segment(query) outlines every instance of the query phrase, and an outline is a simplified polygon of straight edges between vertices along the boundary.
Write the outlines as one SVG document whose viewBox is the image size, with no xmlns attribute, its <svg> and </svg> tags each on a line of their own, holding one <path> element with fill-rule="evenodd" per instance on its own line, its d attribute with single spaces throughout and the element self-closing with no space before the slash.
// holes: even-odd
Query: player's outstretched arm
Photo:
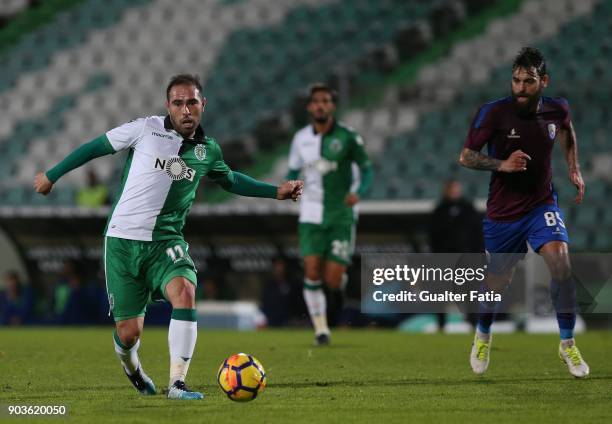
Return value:
<svg viewBox="0 0 612 424">
<path fill-rule="evenodd" d="M 288 199 L 297 200 L 302 193 L 303 182 L 299 180 L 295 180 L 287 181 L 280 186 L 277 186 L 253 179 L 253 178 L 239 172 L 231 171 L 221 177 L 213 180 L 218 184 L 226 191 L 243 196 L 252 197 L 261 197 L 282 200 Z"/>
<path fill-rule="evenodd" d="M 301 195 L 303 188 L 303 181 L 299 180 L 290 180 L 285 182 L 280 186 L 278 187 L 277 194 L 277 200 L 283 200 L 290 199 L 296 202 Z"/>
<path fill-rule="evenodd" d="M 510 173 L 527 171 L 527 162 L 532 159 L 530 156 L 520 150 L 515 151 L 505 160 L 496 159 L 469 148 L 463 148 L 458 162 L 463 166 L 471 169 L 504 172 Z"/>
<path fill-rule="evenodd" d="M 91 160 L 101 156 L 116 153 L 105 134 L 99 137 L 77 148 L 58 164 L 47 172 L 39 172 L 35 177 L 33 186 L 36 192 L 41 194 L 46 195 L 51 191 L 54 184 L 60 177 L 74 169 L 79 167 Z"/>
<path fill-rule="evenodd" d="M 52 188 L 53 188 L 53 184 L 48 178 L 44 172 L 40 172 L 36 174 L 34 181 L 34 188 L 36 192 L 41 194 L 46 195 L 51 192 Z"/>
<path fill-rule="evenodd" d="M 576 186 L 578 193 L 575 199 L 575 203 L 580 204 L 584 198 L 585 184 L 581 174 L 578 156 L 578 151 L 576 134 L 571 120 L 569 123 L 569 128 L 561 128 L 558 135 L 561 147 L 562 147 L 568 167 L 570 181 Z"/>
</svg>

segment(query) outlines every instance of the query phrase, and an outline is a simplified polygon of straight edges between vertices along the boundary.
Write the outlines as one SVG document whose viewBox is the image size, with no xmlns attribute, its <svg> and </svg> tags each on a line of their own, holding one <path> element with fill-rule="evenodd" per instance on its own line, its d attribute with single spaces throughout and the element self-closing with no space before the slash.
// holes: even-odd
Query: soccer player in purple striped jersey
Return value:
<svg viewBox="0 0 612 424">
<path fill-rule="evenodd" d="M 552 184 L 551 155 L 555 143 L 560 145 L 566 158 L 570 180 L 577 188 L 576 204 L 582 203 L 585 187 L 579 166 L 576 136 L 572 123 L 568 101 L 563 98 L 546 97 L 541 94 L 549 82 L 545 59 L 537 48 L 526 47 L 519 52 L 512 65 L 511 95 L 482 105 L 473 120 L 459 160 L 463 166 L 477 170 L 491 171 L 486 217 L 483 222 L 485 248 L 489 259 L 488 276 L 483 290 L 503 290 L 510 282 L 517 262 L 525 256 L 528 242 L 532 249 L 543 257 L 551 273 L 551 297 L 556 310 L 560 333 L 559 356 L 574 377 L 587 377 L 589 369 L 575 343 L 573 332 L 576 318 L 576 283 L 572 273 L 568 249 L 569 240 L 562 213 L 557 204 L 557 197 Z M 483 374 L 488 367 L 491 342 L 491 326 L 495 316 L 495 305 L 482 303 L 480 307 L 478 324 L 470 357 L 471 367 L 476 374 Z M 480 152 L 486 144 L 487 154 Z"/>
</svg>

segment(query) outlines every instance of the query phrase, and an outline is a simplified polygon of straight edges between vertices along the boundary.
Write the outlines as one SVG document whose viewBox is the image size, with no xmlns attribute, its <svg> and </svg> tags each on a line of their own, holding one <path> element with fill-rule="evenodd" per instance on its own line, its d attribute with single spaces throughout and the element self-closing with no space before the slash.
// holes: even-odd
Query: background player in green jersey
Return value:
<svg viewBox="0 0 612 424">
<path fill-rule="evenodd" d="M 288 181 L 278 187 L 258 181 L 230 169 L 225 163 L 219 146 L 214 139 L 205 135 L 200 122 L 206 102 L 197 76 L 182 74 L 172 78 L 166 89 L 167 116 L 153 116 L 135 120 L 116 128 L 80 147 L 49 171 L 36 174 L 34 185 L 36 192 L 46 195 L 61 176 L 92 159 L 122 150 L 129 150 L 120 189 L 105 231 L 104 264 L 109 305 L 116 323 L 116 330 L 113 335 L 115 350 L 130 381 L 142 394 L 156 394 L 156 389 L 152 381 L 144 372 L 138 356 L 147 303 L 152 300 L 168 300 L 173 308 L 168 337 L 170 356 L 170 377 L 167 397 L 173 399 L 202 399 L 203 395 L 186 388 L 185 379 L 197 338 L 197 329 L 195 303 L 196 270 L 182 233 L 186 216 L 193 202 L 200 177 L 207 176 L 230 192 L 246 196 L 296 200 L 302 193 L 302 181 Z"/>
<path fill-rule="evenodd" d="M 330 288 L 339 289 L 346 278 L 345 272 L 353 253 L 357 212 L 355 206 L 372 181 L 371 163 L 365 150 L 362 138 L 354 130 L 343 125 L 334 118 L 337 96 L 333 90 L 325 84 L 317 83 L 310 87 L 307 109 L 312 123 L 298 131 L 293 138 L 289 159 L 288 180 L 294 180 L 302 170 L 304 177 L 304 192 L 300 206 L 299 229 L 300 250 L 304 261 L 305 274 L 304 285 L 304 296 L 315 331 L 315 344 L 329 344 L 329 331 L 326 314 L 326 300 L 322 285 L 323 280 Z"/>
</svg>

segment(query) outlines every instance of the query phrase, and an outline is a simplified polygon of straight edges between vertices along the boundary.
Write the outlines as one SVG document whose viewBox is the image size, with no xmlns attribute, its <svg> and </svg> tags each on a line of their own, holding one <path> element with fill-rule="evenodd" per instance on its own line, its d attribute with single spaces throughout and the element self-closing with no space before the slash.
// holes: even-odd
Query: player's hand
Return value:
<svg viewBox="0 0 612 424">
<path fill-rule="evenodd" d="M 36 192 L 41 194 L 46 195 L 52 190 L 53 184 L 47 177 L 44 172 L 39 172 L 35 177 L 33 186 Z"/>
<path fill-rule="evenodd" d="M 499 168 L 499 172 L 505 172 L 509 173 L 518 172 L 522 172 L 527 170 L 527 161 L 531 160 L 531 157 L 519 149 L 515 151 L 505 160 L 501 164 Z"/>
<path fill-rule="evenodd" d="M 585 188 L 585 184 L 582 176 L 580 170 L 576 168 L 577 169 L 571 169 L 569 173 L 569 177 L 571 182 L 577 187 L 578 193 L 575 199 L 575 203 L 578 204 L 582 203 L 584 196 Z"/>
<path fill-rule="evenodd" d="M 345 204 L 351 207 L 358 203 L 360 199 L 358 195 L 355 193 L 349 193 L 345 198 Z"/>
<path fill-rule="evenodd" d="M 277 199 L 280 200 L 291 199 L 295 202 L 301 196 L 303 187 L 303 181 L 299 180 L 291 180 L 287 181 L 278 187 L 277 194 Z"/>
</svg>

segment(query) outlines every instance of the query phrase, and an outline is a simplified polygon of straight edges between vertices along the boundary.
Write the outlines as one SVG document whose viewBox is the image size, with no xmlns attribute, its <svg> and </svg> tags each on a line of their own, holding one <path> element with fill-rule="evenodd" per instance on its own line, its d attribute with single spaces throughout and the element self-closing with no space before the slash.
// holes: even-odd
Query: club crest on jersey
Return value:
<svg viewBox="0 0 612 424">
<path fill-rule="evenodd" d="M 511 133 L 507 135 L 507 138 L 516 139 L 520 138 L 520 135 L 516 133 L 516 132 L 515 128 L 512 128 L 510 132 Z"/>
<path fill-rule="evenodd" d="M 338 139 L 332 139 L 330 143 L 329 147 L 332 152 L 336 153 L 340 152 L 342 148 L 342 144 L 340 140 Z"/>
<path fill-rule="evenodd" d="M 554 140 L 556 135 L 556 126 L 554 123 L 550 123 L 547 127 L 548 129 L 548 133 L 551 140 Z"/>
<path fill-rule="evenodd" d="M 206 157 L 206 147 L 202 144 L 197 144 L 194 149 L 194 153 L 197 159 L 201 161 L 203 161 Z"/>
<path fill-rule="evenodd" d="M 174 181 L 178 181 L 184 179 L 191 181 L 193 181 L 195 174 L 195 170 L 187 166 L 183 159 L 177 156 L 173 156 L 168 159 L 163 159 L 157 158 L 155 162 L 155 168 L 165 171 L 168 176 Z"/>
</svg>

